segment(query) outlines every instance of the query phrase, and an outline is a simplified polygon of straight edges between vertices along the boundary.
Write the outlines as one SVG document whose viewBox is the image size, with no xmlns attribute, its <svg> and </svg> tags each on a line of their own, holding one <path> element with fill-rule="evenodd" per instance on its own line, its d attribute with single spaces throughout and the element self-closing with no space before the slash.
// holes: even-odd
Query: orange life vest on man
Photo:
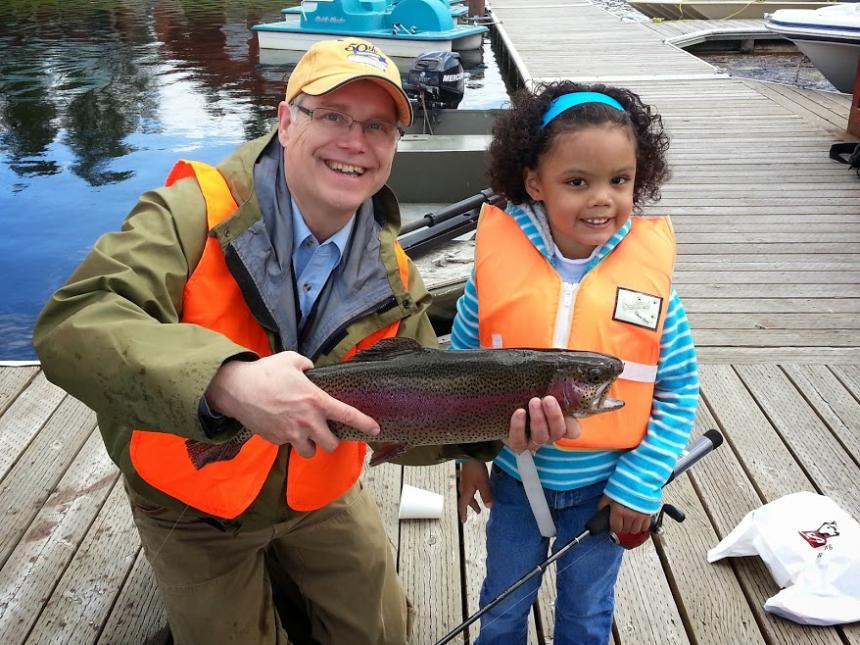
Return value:
<svg viewBox="0 0 860 645">
<path fill-rule="evenodd" d="M 154 487 L 202 511 L 221 518 L 232 519 L 244 512 L 258 495 L 275 461 L 279 447 L 253 434 L 233 458 L 209 463 L 198 469 L 189 457 L 187 438 L 162 432 L 134 430 L 129 447 L 132 464 L 143 479 Z M 184 288 L 181 322 L 196 324 L 219 332 L 262 357 L 272 354 L 269 338 L 248 307 L 237 283 L 227 268 L 223 252 L 216 237 L 208 236 L 201 259 Z M 321 508 L 346 492 L 358 479 L 362 470 L 367 445 L 362 442 L 341 441 L 336 449 L 329 453 L 318 449 L 314 457 L 306 459 L 291 449 L 287 473 L 286 503 L 293 509 L 303 511 Z M 166 186 L 186 177 L 196 177 L 206 202 L 209 231 L 239 208 L 222 175 L 214 167 L 196 162 L 179 161 L 167 177 Z M 384 338 L 396 336 L 400 321 L 395 321 L 364 339 L 348 352 L 344 359 Z M 404 251 L 397 244 L 395 248 L 401 280 L 408 286 L 409 264 Z"/>
<path fill-rule="evenodd" d="M 626 403 L 623 409 L 580 420 L 583 431 L 579 439 L 556 442 L 558 448 L 583 450 L 628 449 L 639 444 L 644 436 L 650 415 L 663 326 L 670 296 L 675 255 L 674 235 L 668 217 L 633 217 L 630 231 L 614 250 L 585 275 L 578 286 L 565 283 L 550 263 L 529 240 L 512 216 L 494 206 L 484 205 L 479 222 L 476 247 L 475 283 L 479 300 L 479 336 L 482 347 L 509 347 L 562 348 L 602 352 L 619 358 L 625 362 L 624 372 L 610 389 L 609 395 Z"/>
</svg>

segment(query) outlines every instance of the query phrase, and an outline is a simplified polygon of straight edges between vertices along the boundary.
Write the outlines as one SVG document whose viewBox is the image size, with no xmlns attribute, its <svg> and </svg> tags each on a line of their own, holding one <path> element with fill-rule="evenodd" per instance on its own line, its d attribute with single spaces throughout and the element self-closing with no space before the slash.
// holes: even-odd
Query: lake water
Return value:
<svg viewBox="0 0 860 645">
<path fill-rule="evenodd" d="M 238 144 L 268 131 L 292 65 L 264 55 L 261 61 L 251 26 L 280 19 L 285 0 L 3 0 L 0 5 L 0 219 L 5 234 L 0 239 L 0 360 L 34 358 L 30 332 L 39 311 L 51 293 L 63 283 L 102 233 L 117 229 L 141 192 L 161 184 L 176 158 L 191 158 L 215 164 Z M 498 108 L 508 97 L 487 43 L 482 60 L 467 65 L 467 89 L 461 108 Z"/>
</svg>

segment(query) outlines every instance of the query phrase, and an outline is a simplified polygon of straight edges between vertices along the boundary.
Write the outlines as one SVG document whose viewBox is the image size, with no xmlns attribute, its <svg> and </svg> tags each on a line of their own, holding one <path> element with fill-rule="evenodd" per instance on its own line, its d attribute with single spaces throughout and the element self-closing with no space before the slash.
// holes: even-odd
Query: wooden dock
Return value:
<svg viewBox="0 0 860 645">
<path fill-rule="evenodd" d="M 679 241 L 677 288 L 689 312 L 701 358 L 702 398 L 695 433 L 718 427 L 728 443 L 667 489 L 666 499 L 687 511 L 685 524 L 667 523 L 665 535 L 626 555 L 618 587 L 614 641 L 620 645 L 674 644 L 721 645 L 738 643 L 860 645 L 860 625 L 810 629 L 765 614 L 761 605 L 778 590 L 757 557 L 707 564 L 705 554 L 751 510 L 791 492 L 806 490 L 828 495 L 856 518 L 860 518 L 860 348 L 860 179 L 826 157 L 831 142 L 844 140 L 850 97 L 724 77 L 704 62 L 664 42 L 666 36 L 638 23 L 623 21 L 586 2 L 495 0 L 492 8 L 501 23 L 497 39 L 509 52 L 506 63 L 526 84 L 556 78 L 600 80 L 630 87 L 659 108 L 671 136 L 673 178 L 656 210 L 672 214 Z M 170 643 L 166 620 L 134 528 L 116 469 L 104 454 L 92 411 L 47 382 L 38 367 L 0 367 L 0 643 Z M 412 642 L 430 645 L 474 611 L 483 572 L 483 512 L 461 527 L 456 518 L 455 468 L 451 464 L 429 468 L 381 467 L 367 471 L 363 479 L 376 496 L 397 554 L 400 574 L 420 615 Z M 403 483 L 443 493 L 447 512 L 441 521 L 397 521 L 397 504 Z M 553 571 L 547 576 L 530 631 L 531 643 L 552 642 Z"/>
</svg>

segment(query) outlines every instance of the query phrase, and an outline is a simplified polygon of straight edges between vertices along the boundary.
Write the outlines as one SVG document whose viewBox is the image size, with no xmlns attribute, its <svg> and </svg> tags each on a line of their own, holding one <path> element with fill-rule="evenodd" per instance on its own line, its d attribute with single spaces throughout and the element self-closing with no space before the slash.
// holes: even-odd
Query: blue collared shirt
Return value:
<svg viewBox="0 0 860 645">
<path fill-rule="evenodd" d="M 331 273 L 339 264 L 344 253 L 355 221 L 355 215 L 337 232 L 323 243 L 319 242 L 308 227 L 295 200 L 291 198 L 293 233 L 293 248 L 292 259 L 296 291 L 301 313 L 300 328 L 306 319 Z"/>
<path fill-rule="evenodd" d="M 307 225 L 297 203 L 291 198 L 293 241 L 292 263 L 295 280 L 295 287 L 301 313 L 300 328 L 302 327 L 331 273 L 339 264 L 345 251 L 355 220 L 355 215 L 337 232 L 321 245 Z M 205 396 L 200 398 L 199 415 L 204 425 L 204 430 L 216 431 L 218 425 L 225 417 L 211 409 Z"/>
</svg>

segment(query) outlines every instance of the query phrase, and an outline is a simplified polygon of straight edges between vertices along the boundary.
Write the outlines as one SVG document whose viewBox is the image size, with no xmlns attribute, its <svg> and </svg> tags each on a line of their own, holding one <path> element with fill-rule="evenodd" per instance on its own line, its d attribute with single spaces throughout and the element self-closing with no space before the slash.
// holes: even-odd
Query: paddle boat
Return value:
<svg viewBox="0 0 860 645">
<path fill-rule="evenodd" d="M 303 0 L 299 13 L 287 13 L 284 21 L 254 25 L 260 49 L 283 49 L 304 51 L 315 42 L 340 36 L 358 36 L 379 45 L 390 57 L 415 57 L 426 51 L 467 51 L 481 48 L 486 27 L 479 25 L 463 25 L 455 23 L 447 0 L 401 0 L 393 4 L 386 0 Z"/>
<path fill-rule="evenodd" d="M 840 3 L 835 5 L 812 10 L 779 10 L 765 16 L 765 27 L 793 41 L 815 66 L 839 92 L 852 93 L 860 59 L 860 3 Z"/>
<path fill-rule="evenodd" d="M 463 4 L 463 0 L 447 0 L 451 14 L 452 18 L 457 19 L 466 17 L 468 13 L 468 8 Z M 281 10 L 281 12 L 284 16 L 285 20 L 289 20 L 292 16 L 301 15 L 303 9 L 301 4 L 296 6 L 287 7 Z M 392 6 L 401 0 L 389 0 L 389 5 Z M 446 0 L 441 0 L 445 2 Z"/>
</svg>

